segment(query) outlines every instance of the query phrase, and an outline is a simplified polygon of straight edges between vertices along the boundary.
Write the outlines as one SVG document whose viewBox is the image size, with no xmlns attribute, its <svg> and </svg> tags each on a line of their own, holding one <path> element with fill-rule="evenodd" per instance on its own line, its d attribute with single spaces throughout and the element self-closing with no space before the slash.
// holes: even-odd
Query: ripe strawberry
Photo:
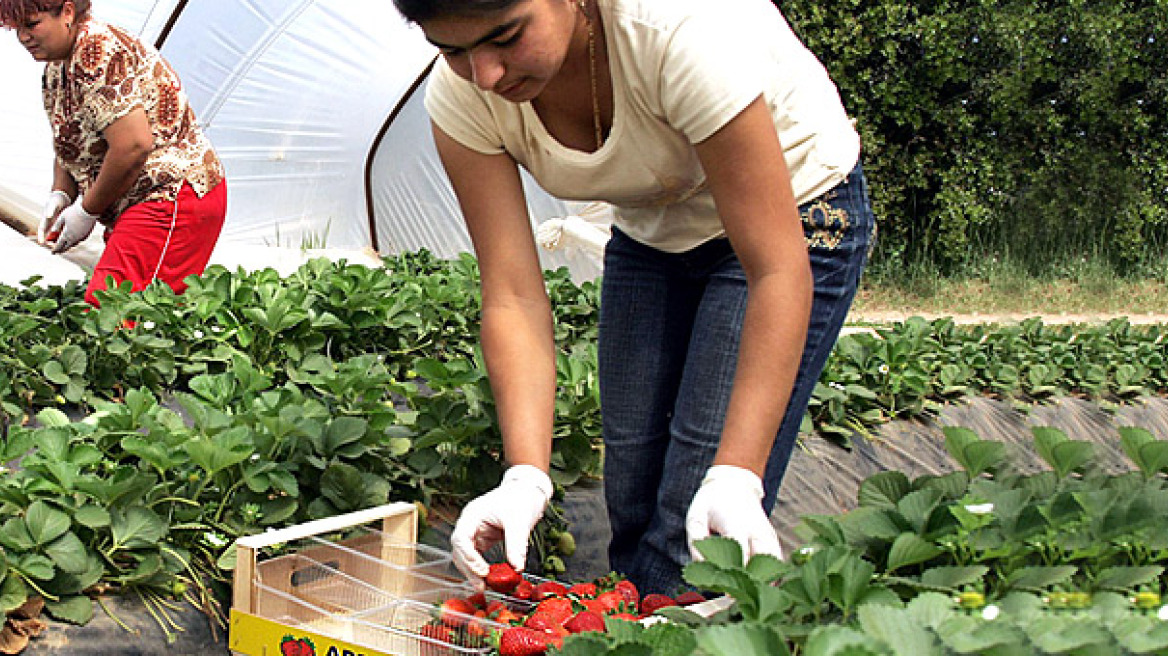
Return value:
<svg viewBox="0 0 1168 656">
<path fill-rule="evenodd" d="M 486 607 L 487 601 L 484 593 L 478 592 L 465 598 L 468 603 L 475 609 L 483 609 Z"/>
<path fill-rule="evenodd" d="M 542 601 L 550 597 L 564 596 L 567 592 L 567 587 L 557 581 L 544 581 L 535 586 L 532 592 L 531 598 L 536 601 Z"/>
<path fill-rule="evenodd" d="M 611 590 L 599 594 L 596 598 L 602 609 L 602 614 L 606 614 L 617 610 L 623 604 L 627 604 L 623 595 L 618 590 Z"/>
<path fill-rule="evenodd" d="M 532 613 L 532 616 L 543 616 L 549 618 L 554 624 L 562 626 L 565 622 L 575 614 L 571 600 L 563 597 L 552 597 L 541 602 Z"/>
<path fill-rule="evenodd" d="M 663 594 L 652 593 L 645 596 L 641 603 L 640 610 L 642 615 L 648 615 L 663 607 L 679 605 L 673 598 Z"/>
<path fill-rule="evenodd" d="M 485 581 L 486 586 L 492 590 L 504 594 L 511 594 L 523 579 L 519 573 L 508 563 L 499 563 L 491 564 L 487 575 Z"/>
<path fill-rule="evenodd" d="M 454 632 L 451 628 L 440 624 L 430 623 L 423 626 L 419 629 L 419 634 L 427 637 L 446 642 L 450 642 Z"/>
<path fill-rule="evenodd" d="M 586 599 L 580 600 L 577 602 L 587 610 L 599 615 L 603 615 L 607 612 L 603 601 L 593 598 L 595 599 Z"/>
<path fill-rule="evenodd" d="M 488 617 L 501 624 L 512 624 L 519 623 L 522 617 L 514 611 L 508 608 L 503 608 Z"/>
<path fill-rule="evenodd" d="M 443 656 L 452 650 L 448 647 L 444 646 L 444 643 L 453 643 L 455 638 L 455 633 L 451 628 L 438 624 L 431 623 L 423 626 L 419 630 L 419 634 L 437 641 L 436 643 L 423 640 L 419 640 L 419 652 L 420 656 Z"/>
<path fill-rule="evenodd" d="M 614 590 L 620 593 L 626 602 L 634 608 L 639 607 L 640 598 L 640 594 L 634 583 L 626 579 L 621 579 L 615 583 Z"/>
<path fill-rule="evenodd" d="M 546 653 L 549 642 L 549 636 L 541 632 L 525 627 L 512 627 L 505 630 L 500 637 L 498 649 L 500 656 L 534 656 Z"/>
<path fill-rule="evenodd" d="M 603 616 L 589 610 L 585 610 L 578 613 L 570 619 L 564 626 L 571 633 L 580 633 L 589 631 L 606 632 Z"/>
<path fill-rule="evenodd" d="M 512 594 L 515 598 L 523 600 L 528 600 L 532 598 L 534 586 L 531 582 L 524 579 L 517 585 Z"/>
<path fill-rule="evenodd" d="M 609 618 L 629 621 L 636 622 L 641 619 L 637 615 L 625 612 L 617 612 L 619 613 L 614 613 L 608 616 Z"/>
<path fill-rule="evenodd" d="M 679 606 L 685 606 L 703 602 L 707 599 L 700 593 L 692 590 L 690 591 L 683 592 L 675 597 L 675 600 Z"/>
<path fill-rule="evenodd" d="M 577 583 L 568 588 L 567 594 L 576 596 L 582 598 L 589 598 L 596 597 L 598 593 L 597 586 L 593 583 Z"/>
<path fill-rule="evenodd" d="M 442 602 L 439 607 L 439 620 L 442 624 L 456 629 L 464 626 L 470 621 L 470 617 L 473 616 L 476 610 L 473 605 L 463 598 L 453 597 Z"/>
</svg>

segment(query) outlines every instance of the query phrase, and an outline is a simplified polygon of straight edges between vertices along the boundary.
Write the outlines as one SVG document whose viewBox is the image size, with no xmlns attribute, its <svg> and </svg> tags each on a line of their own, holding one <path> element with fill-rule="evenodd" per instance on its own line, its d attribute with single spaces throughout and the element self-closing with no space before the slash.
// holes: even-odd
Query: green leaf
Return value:
<svg viewBox="0 0 1168 656">
<path fill-rule="evenodd" d="M 746 565 L 746 572 L 754 579 L 762 583 L 769 583 L 774 581 L 780 577 L 789 567 L 775 556 L 768 554 L 754 554 Z"/>
<path fill-rule="evenodd" d="M 744 622 L 736 624 L 711 626 L 697 631 L 697 643 L 702 652 L 711 656 L 781 656 L 790 654 L 783 636 L 771 625 L 753 622 Z"/>
<path fill-rule="evenodd" d="M 979 565 L 966 567 L 950 566 L 935 567 L 927 570 L 921 575 L 921 583 L 929 587 L 944 588 L 955 590 L 963 586 L 980 583 L 985 575 L 990 571 L 988 567 Z"/>
<path fill-rule="evenodd" d="M 733 589 L 737 581 L 729 572 L 709 561 L 692 561 L 683 567 L 683 576 L 687 583 L 701 589 L 725 592 Z"/>
<path fill-rule="evenodd" d="M 111 530 L 114 541 L 114 549 L 128 549 L 151 548 L 156 546 L 168 532 L 168 527 L 165 521 L 152 511 L 144 506 L 132 506 L 123 513 L 116 510 L 111 510 Z"/>
<path fill-rule="evenodd" d="M 934 489 L 922 489 L 907 494 L 898 501 L 896 508 L 899 513 L 918 534 L 924 533 L 931 513 L 937 506 L 941 498 L 941 493 Z"/>
<path fill-rule="evenodd" d="M 43 546 L 56 539 L 70 529 L 71 521 L 67 514 L 53 508 L 43 501 L 36 501 L 27 509 L 25 516 L 25 522 L 30 537 L 36 546 Z"/>
<path fill-rule="evenodd" d="M 0 610 L 6 613 L 15 609 L 25 603 L 29 596 L 29 592 L 27 586 L 21 578 L 17 576 L 7 576 L 0 585 Z"/>
<path fill-rule="evenodd" d="M 901 568 L 925 562 L 941 554 L 941 550 L 931 543 L 926 541 L 913 533 L 906 532 L 897 537 L 889 551 L 886 568 L 889 573 Z"/>
<path fill-rule="evenodd" d="M 331 457 L 347 445 L 358 443 L 364 436 L 368 428 L 368 421 L 357 417 L 339 417 L 328 424 L 321 438 L 320 456 Z"/>
<path fill-rule="evenodd" d="M 1084 441 L 1068 441 L 1058 445 L 1054 449 L 1053 456 L 1055 464 L 1055 470 L 1061 480 L 1073 472 L 1081 470 L 1094 456 L 1094 445 Z"/>
<path fill-rule="evenodd" d="M 1151 476 L 1168 468 L 1168 442 L 1160 441 L 1148 442 L 1139 448 L 1139 459 L 1137 463 L 1146 475 Z"/>
<path fill-rule="evenodd" d="M 63 598 L 57 601 L 46 600 L 45 609 L 54 619 L 80 626 L 86 625 L 93 618 L 95 602 L 87 596 L 81 595 L 76 595 Z"/>
<path fill-rule="evenodd" d="M 0 529 L 0 544 L 11 550 L 20 551 L 30 551 L 36 547 L 36 543 L 30 534 L 24 519 L 20 517 L 12 517 L 6 521 Z"/>
<path fill-rule="evenodd" d="M 952 597 L 934 592 L 924 592 L 913 599 L 905 606 L 906 614 L 914 624 L 932 629 L 936 628 L 943 622 L 956 614 Z"/>
<path fill-rule="evenodd" d="M 872 637 L 848 627 L 840 625 L 830 625 L 816 627 L 808 637 L 803 653 L 809 656 L 893 656 L 894 652 L 884 643 Z"/>
<path fill-rule="evenodd" d="M 57 567 L 65 572 L 75 574 L 83 573 L 88 569 L 89 561 L 89 554 L 85 546 L 81 541 L 72 531 L 68 531 L 53 542 L 45 546 L 44 551 Z"/>
<path fill-rule="evenodd" d="M 69 417 L 63 412 L 55 408 L 45 408 L 37 413 L 36 418 L 40 426 L 48 428 L 54 428 L 65 427 L 71 424 Z"/>
<path fill-rule="evenodd" d="M 721 536 L 711 536 L 697 541 L 694 546 L 704 559 L 721 568 L 739 568 L 744 566 L 744 557 L 741 546 L 736 540 Z"/>
<path fill-rule="evenodd" d="M 1021 568 L 1012 572 L 1007 576 L 1006 583 L 1008 587 L 1024 589 L 1043 589 L 1066 581 L 1079 571 L 1077 567 L 1070 565 L 1045 567 L 1037 566 Z"/>
<path fill-rule="evenodd" d="M 652 625 L 641 635 L 641 641 L 649 645 L 653 656 L 687 656 L 692 654 L 697 645 L 694 632 L 680 625 L 667 622 Z"/>
<path fill-rule="evenodd" d="M 1027 634 L 1035 646 L 1049 653 L 1066 653 L 1072 650 L 1103 648 L 1110 640 L 1109 632 L 1093 618 L 1047 617 L 1038 620 L 1026 627 Z"/>
<path fill-rule="evenodd" d="M 55 572 L 54 564 L 46 557 L 38 554 L 28 553 L 12 556 L 11 567 L 19 571 L 30 578 L 45 581 L 52 579 Z"/>
<path fill-rule="evenodd" d="M 910 620 L 909 614 L 903 609 L 874 605 L 865 605 L 858 608 L 857 615 L 860 625 L 868 635 L 878 639 L 887 644 L 898 654 L 930 655 L 942 653 L 940 647 L 926 628 Z"/>
<path fill-rule="evenodd" d="M 97 529 L 109 526 L 110 522 L 110 515 L 108 511 L 96 505 L 87 505 L 78 509 L 74 514 L 74 521 L 88 528 Z"/>
<path fill-rule="evenodd" d="M 1126 617 L 1115 623 L 1111 628 L 1120 645 L 1132 653 L 1140 654 L 1161 653 L 1168 648 L 1168 622 L 1161 621 L 1156 618 L 1146 616 Z"/>
<path fill-rule="evenodd" d="M 42 369 L 45 378 L 57 385 L 63 385 L 69 382 L 70 377 L 60 362 L 54 360 L 46 363 Z"/>
<path fill-rule="evenodd" d="M 888 471 L 875 474 L 866 479 L 861 483 L 858 493 L 858 505 L 862 507 L 867 506 L 891 510 L 896 508 L 898 503 L 911 489 L 911 485 L 906 475 L 897 471 Z"/>
<path fill-rule="evenodd" d="M 1111 589 L 1119 591 L 1124 591 L 1132 589 L 1142 584 L 1150 583 L 1164 572 L 1164 568 L 1160 566 L 1145 566 L 1141 567 L 1110 567 L 1099 572 L 1093 582 L 1095 589 Z"/>
<path fill-rule="evenodd" d="M 207 474 L 212 476 L 216 473 L 250 458 L 254 451 L 250 436 L 246 427 L 240 426 L 224 432 L 209 439 L 201 437 L 191 438 L 183 446 L 193 462 L 204 470 Z"/>
</svg>

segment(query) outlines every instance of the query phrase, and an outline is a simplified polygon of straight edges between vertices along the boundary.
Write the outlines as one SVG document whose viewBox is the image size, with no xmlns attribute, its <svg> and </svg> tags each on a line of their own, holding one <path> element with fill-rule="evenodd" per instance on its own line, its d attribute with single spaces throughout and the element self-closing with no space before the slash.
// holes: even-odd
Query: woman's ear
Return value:
<svg viewBox="0 0 1168 656">
<path fill-rule="evenodd" d="M 61 16 L 65 21 L 67 26 L 71 26 L 75 22 L 76 16 L 76 7 L 72 0 L 65 0 L 61 8 Z"/>
</svg>

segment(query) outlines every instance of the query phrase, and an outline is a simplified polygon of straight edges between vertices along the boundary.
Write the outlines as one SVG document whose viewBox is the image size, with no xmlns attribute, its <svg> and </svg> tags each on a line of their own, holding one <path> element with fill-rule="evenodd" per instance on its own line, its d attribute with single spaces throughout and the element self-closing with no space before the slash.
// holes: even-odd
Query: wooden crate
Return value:
<svg viewBox="0 0 1168 656">
<path fill-rule="evenodd" d="M 422 627 L 434 622 L 438 605 L 445 599 L 473 594 L 473 588 L 453 574 L 449 554 L 417 543 L 417 516 L 414 504 L 396 503 L 243 538 L 238 541 L 229 637 L 231 651 L 246 656 L 282 656 L 286 654 L 329 656 L 454 656 L 488 653 L 486 645 L 466 646 L 439 641 L 422 634 Z M 467 616 L 466 625 L 456 633 L 454 643 L 471 644 L 470 637 L 501 630 L 502 626 L 489 620 Z M 279 547 L 283 552 L 266 557 Z"/>
</svg>

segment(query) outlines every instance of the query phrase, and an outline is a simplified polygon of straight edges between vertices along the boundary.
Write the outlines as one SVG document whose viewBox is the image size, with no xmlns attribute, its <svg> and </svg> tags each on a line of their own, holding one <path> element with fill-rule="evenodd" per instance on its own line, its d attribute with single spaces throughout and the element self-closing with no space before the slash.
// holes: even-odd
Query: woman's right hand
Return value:
<svg viewBox="0 0 1168 656">
<path fill-rule="evenodd" d="M 56 241 L 57 235 L 51 233 L 51 228 L 61 212 L 72 204 L 73 200 L 64 190 L 53 190 L 44 204 L 42 218 L 37 230 L 37 244 L 46 245 L 50 241 Z"/>
<path fill-rule="evenodd" d="M 530 533 L 543 514 L 553 491 L 552 482 L 545 472 L 533 465 L 515 465 L 508 469 L 498 487 L 471 501 L 462 512 L 451 535 L 451 543 L 455 565 L 471 582 L 481 589 L 490 567 L 481 554 L 500 541 L 504 542 L 507 561 L 517 570 L 522 571 L 525 564 Z"/>
</svg>

